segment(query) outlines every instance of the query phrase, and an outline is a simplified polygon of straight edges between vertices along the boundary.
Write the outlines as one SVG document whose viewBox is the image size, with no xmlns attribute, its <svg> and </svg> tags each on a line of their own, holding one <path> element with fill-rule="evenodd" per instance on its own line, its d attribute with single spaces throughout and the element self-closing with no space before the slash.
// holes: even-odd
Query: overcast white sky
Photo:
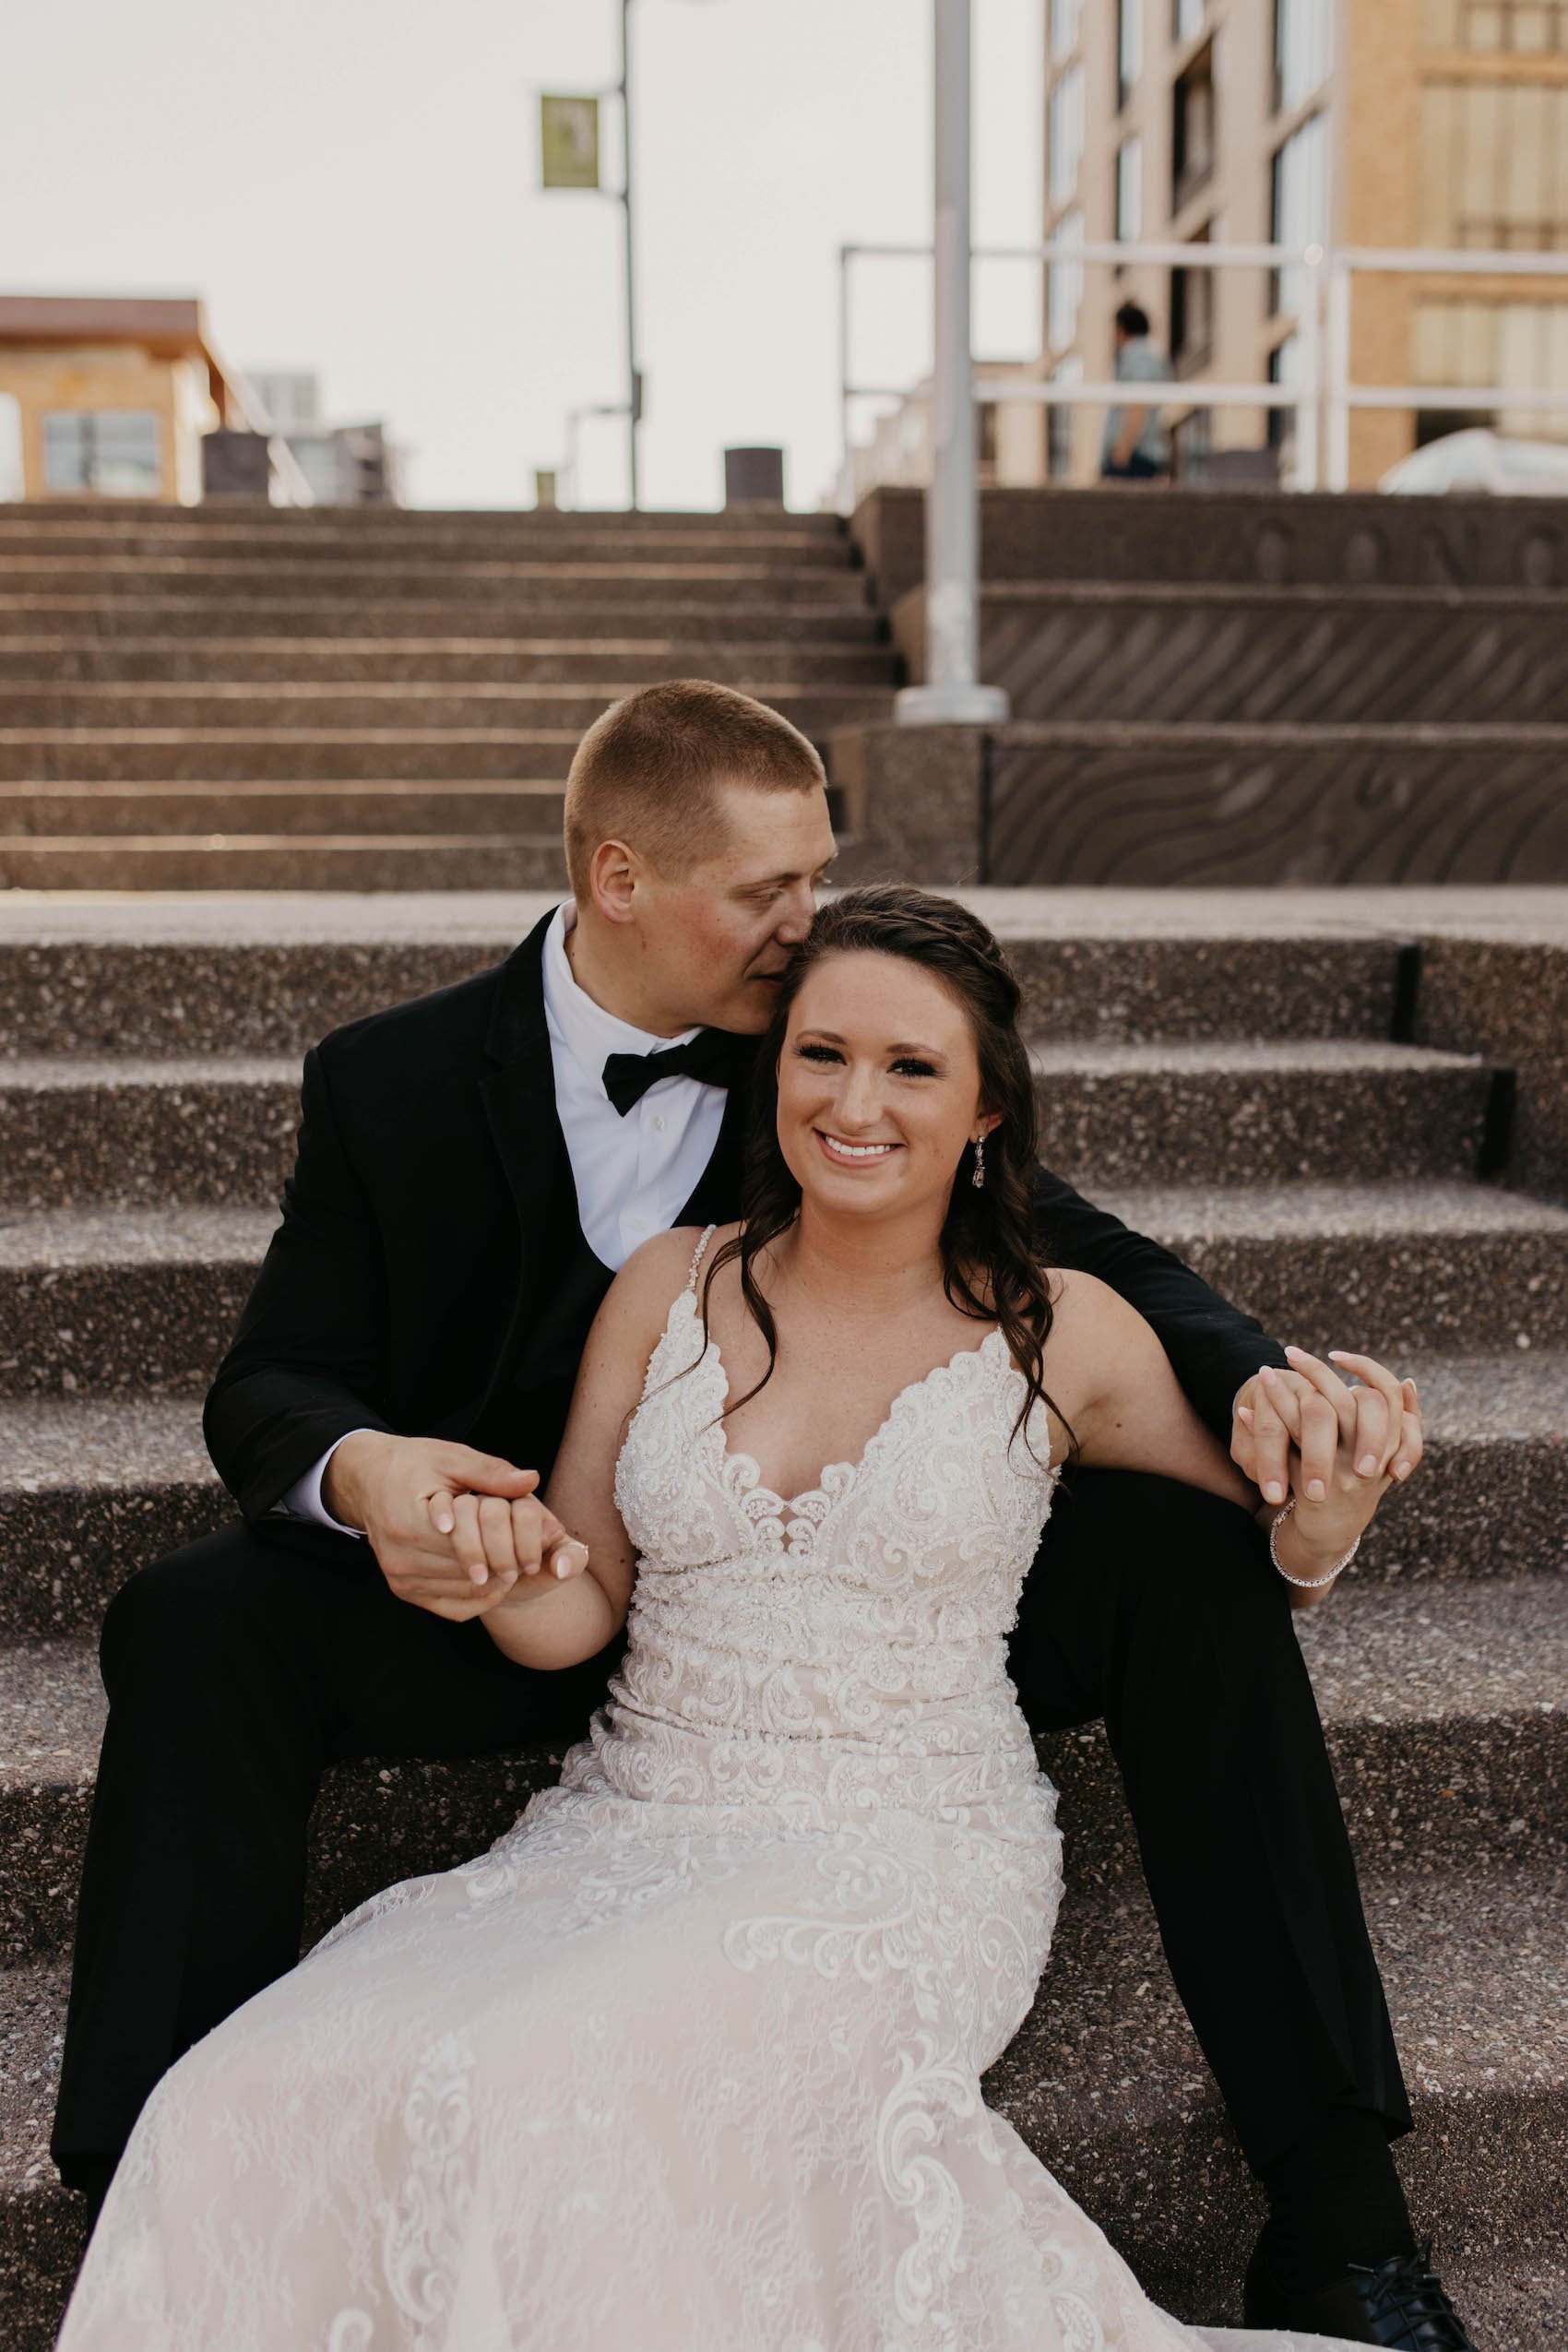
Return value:
<svg viewBox="0 0 1568 2352">
<path fill-rule="evenodd" d="M 238 364 L 318 367 L 332 416 L 383 415 L 409 453 L 409 496 L 422 505 L 530 504 L 533 467 L 556 461 L 566 409 L 623 394 L 620 208 L 606 196 L 538 190 L 537 91 L 603 88 L 616 73 L 617 0 L 74 0 L 9 10 L 0 93 L 0 291 L 200 291 L 220 345 Z M 644 503 L 694 508 L 719 503 L 725 443 L 782 442 L 790 504 L 815 505 L 837 457 L 837 247 L 842 240 L 914 242 L 930 236 L 930 0 L 635 0 L 633 65 L 642 344 L 647 387 Z M 1040 232 L 1040 0 L 976 0 L 976 242 L 1028 242 Z M 910 381 L 925 364 L 930 315 L 922 264 L 866 264 L 853 364 L 861 380 Z M 978 272 L 976 350 L 990 357 L 1039 350 L 1038 271 L 998 263 Z M 600 422 L 584 439 L 583 503 L 624 503 L 622 427 Z M 605 106 L 608 174 L 619 165 L 613 107 Z"/>
</svg>

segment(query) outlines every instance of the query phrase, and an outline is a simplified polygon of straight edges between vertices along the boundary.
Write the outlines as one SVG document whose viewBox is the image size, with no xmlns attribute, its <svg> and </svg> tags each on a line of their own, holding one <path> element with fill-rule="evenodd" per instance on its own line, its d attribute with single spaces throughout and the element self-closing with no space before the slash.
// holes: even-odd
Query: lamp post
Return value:
<svg viewBox="0 0 1568 2352">
<path fill-rule="evenodd" d="M 642 411 L 642 380 L 637 353 L 634 232 L 632 200 L 633 172 L 633 142 L 629 66 L 631 0 L 621 0 L 621 77 L 617 90 L 621 101 L 624 137 L 622 201 L 624 213 L 624 265 L 626 312 L 628 464 L 630 509 L 636 511 L 639 501 L 638 434 Z"/>
<path fill-rule="evenodd" d="M 895 700 L 897 723 L 921 725 L 1001 722 L 1008 717 L 1009 701 L 1004 690 L 978 683 L 978 505 L 970 293 L 970 0 L 934 0 L 934 212 L 933 263 L 934 355 L 932 408 L 932 476 L 926 501 L 925 683 L 901 690 Z"/>
</svg>

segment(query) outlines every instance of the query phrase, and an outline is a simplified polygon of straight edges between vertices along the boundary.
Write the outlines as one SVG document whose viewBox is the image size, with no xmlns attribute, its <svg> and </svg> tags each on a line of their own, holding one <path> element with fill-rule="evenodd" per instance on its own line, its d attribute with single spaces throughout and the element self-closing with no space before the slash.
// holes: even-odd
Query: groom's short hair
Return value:
<svg viewBox="0 0 1568 2352">
<path fill-rule="evenodd" d="M 573 892 L 585 894 L 592 853 L 606 839 L 624 840 L 666 873 L 689 868 L 716 847 L 717 786 L 725 782 L 801 792 L 826 788 L 823 760 L 811 742 L 778 711 L 737 689 L 707 680 L 673 680 L 648 686 L 612 706 L 588 729 L 574 755 L 565 789 L 564 847 Z"/>
</svg>

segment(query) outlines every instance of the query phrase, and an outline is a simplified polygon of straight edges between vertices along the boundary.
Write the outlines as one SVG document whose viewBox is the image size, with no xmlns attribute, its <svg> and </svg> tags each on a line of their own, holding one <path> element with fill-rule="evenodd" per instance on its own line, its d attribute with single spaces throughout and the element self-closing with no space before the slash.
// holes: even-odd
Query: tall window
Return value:
<svg viewBox="0 0 1568 2352">
<path fill-rule="evenodd" d="M 43 420 L 44 483 L 48 490 L 64 493 L 93 492 L 128 496 L 156 495 L 161 486 L 161 458 L 159 419 L 153 412 L 107 410 L 51 412 Z"/>
<path fill-rule="evenodd" d="M 1194 56 L 1173 84 L 1171 148 L 1172 182 L 1171 207 L 1175 211 L 1206 184 L 1215 170 L 1217 141 L 1213 43 Z"/>
<path fill-rule="evenodd" d="M 1428 85 L 1420 94 L 1419 242 L 1432 247 L 1552 251 L 1568 239 L 1568 172 L 1562 167 L 1568 153 L 1568 85 L 1520 82 L 1441 82 Z"/>
<path fill-rule="evenodd" d="M 1194 371 L 1205 365 L 1212 355 L 1214 284 L 1215 273 L 1206 267 L 1171 269 L 1170 283 L 1169 308 L 1169 344 L 1171 365 L 1178 373 Z M 1206 224 L 1188 242 L 1194 245 L 1210 243 L 1210 224 Z"/>
<path fill-rule="evenodd" d="M 1119 110 L 1126 104 L 1142 73 L 1142 0 L 1118 0 L 1117 19 L 1117 104 Z"/>
<path fill-rule="evenodd" d="M 1478 53 L 1538 54 L 1568 53 L 1568 0 L 1422 0 L 1421 34 L 1423 45 L 1430 49 L 1456 49 Z"/>
<path fill-rule="evenodd" d="M 1047 290 L 1047 331 L 1050 349 L 1060 353 L 1075 339 L 1083 281 L 1082 262 L 1056 261 L 1049 265 Z M 1070 245 L 1083 244 L 1084 227 L 1082 212 L 1075 210 L 1056 223 L 1055 238 Z"/>
<path fill-rule="evenodd" d="M 1050 0 L 1050 54 L 1054 61 L 1065 58 L 1076 48 L 1079 37 L 1082 0 Z"/>
<path fill-rule="evenodd" d="M 1066 475 L 1071 469 L 1074 433 L 1075 408 L 1067 405 L 1053 405 L 1047 410 L 1047 470 L 1049 478 L 1057 479 Z M 1063 383 L 1081 383 L 1083 376 L 1082 358 L 1074 354 L 1063 360 L 1051 370 L 1051 380 Z"/>
<path fill-rule="evenodd" d="M 1296 248 L 1326 242 L 1328 212 L 1328 118 L 1322 113 L 1310 116 L 1274 154 L 1272 172 L 1271 242 Z M 1271 285 L 1271 307 L 1277 314 L 1294 314 L 1301 301 L 1301 269 L 1288 266 L 1276 273 Z"/>
<path fill-rule="evenodd" d="M 1123 141 L 1117 150 L 1115 193 L 1115 237 L 1119 242 L 1134 243 L 1141 234 L 1142 211 L 1142 141 L 1135 134 Z"/>
<path fill-rule="evenodd" d="M 1291 112 L 1312 96 L 1327 78 L 1333 63 L 1333 8 L 1323 0 L 1275 0 L 1274 27 L 1274 101 L 1276 112 Z"/>
<path fill-rule="evenodd" d="M 1084 78 L 1082 65 L 1073 65 L 1060 77 L 1051 90 L 1048 109 L 1048 185 L 1051 204 L 1055 207 L 1070 202 L 1076 191 L 1084 137 Z"/>
<path fill-rule="evenodd" d="M 1172 0 L 1172 38 L 1180 44 L 1194 37 L 1202 30 L 1206 9 L 1206 0 Z"/>
</svg>

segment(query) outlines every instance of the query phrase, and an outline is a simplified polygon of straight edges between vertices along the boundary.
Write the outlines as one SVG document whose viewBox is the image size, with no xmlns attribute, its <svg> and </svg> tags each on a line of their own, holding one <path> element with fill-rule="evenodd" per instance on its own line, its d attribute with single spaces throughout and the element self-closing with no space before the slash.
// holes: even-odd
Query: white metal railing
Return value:
<svg viewBox="0 0 1568 2352">
<path fill-rule="evenodd" d="M 1568 254 L 1179 243 L 1056 241 L 1033 245 L 976 247 L 971 258 L 1054 264 L 1151 265 L 1184 268 L 1257 267 L 1301 272 L 1301 299 L 1289 314 L 1299 340 L 1299 374 L 1294 382 L 1221 382 L 1201 377 L 1170 379 L 1160 408 L 1249 407 L 1296 410 L 1295 460 L 1288 488 L 1343 491 L 1348 487 L 1349 417 L 1352 410 L 1420 409 L 1463 410 L 1495 408 L 1535 413 L 1568 413 L 1568 386 L 1529 389 L 1501 385 L 1462 386 L 1360 384 L 1351 377 L 1352 280 L 1356 273 L 1562 279 L 1568 282 Z M 839 398 L 842 481 L 848 480 L 851 458 L 851 403 L 864 398 L 921 402 L 930 396 L 910 387 L 856 384 L 850 377 L 851 264 L 863 259 L 931 258 L 931 247 L 912 244 L 846 244 L 839 247 Z M 1006 377 L 982 374 L 976 378 L 976 396 L 998 402 L 1063 407 L 1146 403 L 1153 387 L 1142 383 Z"/>
<path fill-rule="evenodd" d="M 221 373 L 246 430 L 265 438 L 272 474 L 274 503 L 307 506 L 316 504 L 315 490 L 287 440 L 276 425 L 261 396 L 244 374 L 221 362 Z"/>
</svg>

